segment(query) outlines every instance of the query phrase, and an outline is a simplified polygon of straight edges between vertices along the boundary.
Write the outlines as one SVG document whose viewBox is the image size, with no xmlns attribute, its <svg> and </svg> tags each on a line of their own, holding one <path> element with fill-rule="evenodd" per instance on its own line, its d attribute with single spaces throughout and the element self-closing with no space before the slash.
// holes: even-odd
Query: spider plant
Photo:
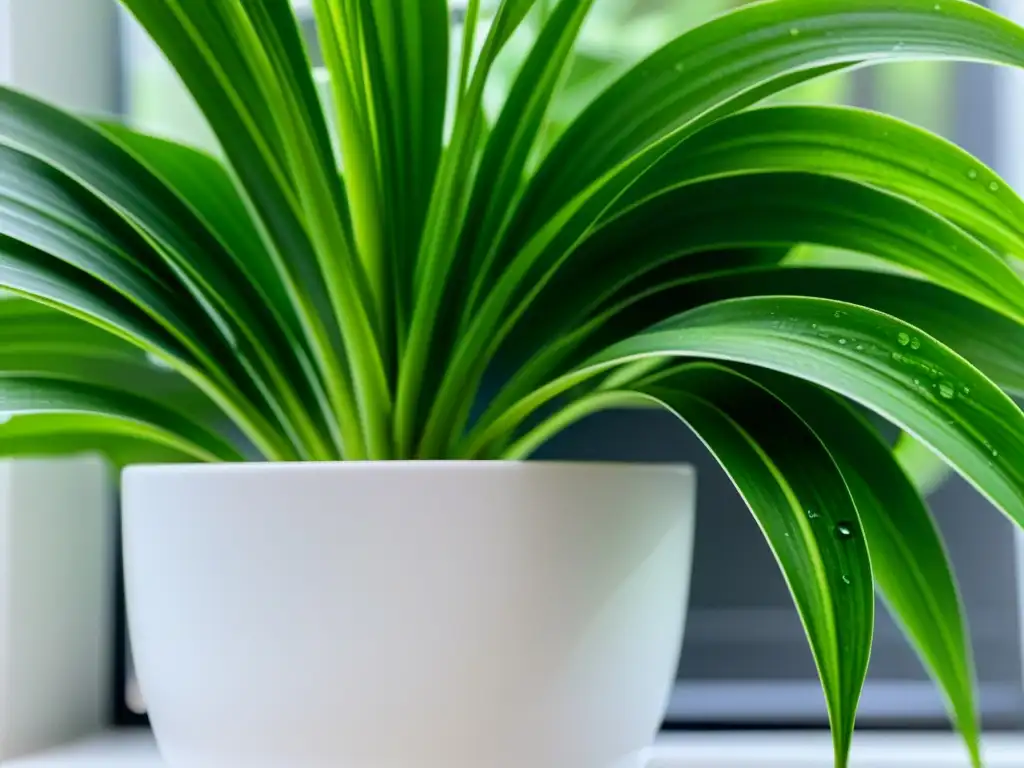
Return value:
<svg viewBox="0 0 1024 768">
<path fill-rule="evenodd" d="M 685 32 L 630 68 L 574 115 L 551 143 L 541 140 L 591 0 L 502 0 L 485 28 L 478 0 L 470 0 L 461 32 L 452 36 L 446 0 L 312 0 L 332 95 L 324 110 L 289 0 L 123 0 L 173 64 L 221 143 L 221 159 L 108 122 L 78 118 L 14 90 L 0 90 L 0 286 L 16 297 L 0 303 L 0 452 L 11 455 L 100 450 L 116 461 L 519 459 L 578 418 L 609 408 L 664 408 L 697 434 L 728 472 L 762 528 L 793 593 L 824 688 L 838 765 L 845 765 L 871 645 L 876 587 L 942 690 L 975 764 L 981 763 L 973 667 L 960 599 L 942 543 L 920 493 L 860 408 L 875 411 L 938 454 L 1012 520 L 1024 524 L 1024 416 L 1009 396 L 1024 392 L 1024 284 L 1013 267 L 1024 252 L 1024 203 L 987 166 L 932 134 L 880 114 L 836 107 L 757 105 L 789 88 L 862 65 L 905 59 L 965 59 L 1015 66 L 1024 65 L 1024 30 L 965 0 L 769 0 L 744 6 Z M 482 106 L 489 77 L 505 45 L 528 16 L 541 23 L 495 117 Z M 802 242 L 870 254 L 884 270 L 786 266 L 786 251 Z"/>
</svg>

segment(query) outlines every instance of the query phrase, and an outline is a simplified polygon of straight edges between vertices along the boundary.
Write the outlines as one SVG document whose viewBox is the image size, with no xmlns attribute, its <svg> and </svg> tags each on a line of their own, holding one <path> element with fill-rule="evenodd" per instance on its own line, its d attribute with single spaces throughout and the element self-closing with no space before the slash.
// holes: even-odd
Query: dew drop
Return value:
<svg viewBox="0 0 1024 768">
<path fill-rule="evenodd" d="M 969 396 L 971 391 L 970 387 L 966 386 L 962 387 L 962 392 L 964 396 Z"/>
<path fill-rule="evenodd" d="M 850 585 L 851 581 L 848 575 L 844 574 L 843 573 L 842 578 L 842 579 L 845 584 Z"/>
<path fill-rule="evenodd" d="M 797 27 L 794 27 L 790 28 L 789 33 L 792 37 L 796 37 L 800 35 L 800 31 Z"/>
<path fill-rule="evenodd" d="M 993 181 L 988 185 L 989 190 L 994 193 L 999 191 L 1000 187 L 998 182 Z"/>
<path fill-rule="evenodd" d="M 972 168 L 967 171 L 967 175 L 970 180 L 977 180 L 979 174 L 977 170 Z"/>
<path fill-rule="evenodd" d="M 933 7 L 936 12 L 941 12 L 942 8 L 941 4 L 937 3 L 933 6 Z"/>
<path fill-rule="evenodd" d="M 907 346 L 910 342 L 910 336 L 904 332 L 900 332 L 897 337 L 898 343 L 902 346 Z"/>
<path fill-rule="evenodd" d="M 903 362 L 906 358 L 898 352 L 892 352 L 891 355 L 892 359 L 897 362 Z"/>
<path fill-rule="evenodd" d="M 680 72 L 684 71 L 685 67 L 685 65 L 683 62 L 679 62 L 674 65 L 674 68 L 676 72 Z"/>
<path fill-rule="evenodd" d="M 939 394 L 944 399 L 952 399 L 955 394 L 955 389 L 953 385 L 946 381 L 944 381 L 939 384 Z"/>
<path fill-rule="evenodd" d="M 921 342 L 919 338 L 915 337 L 911 339 L 910 345 L 912 349 L 917 350 L 921 348 Z"/>
<path fill-rule="evenodd" d="M 807 513 L 808 519 L 812 519 L 810 520 L 816 519 L 820 517 L 820 514 L 808 508 Z"/>
<path fill-rule="evenodd" d="M 993 448 L 991 452 L 993 457 L 998 457 L 999 453 L 998 454 L 998 450 Z"/>
<path fill-rule="evenodd" d="M 854 528 L 852 524 L 848 522 L 841 522 L 836 525 L 835 531 L 838 538 L 843 539 L 852 539 L 854 536 Z"/>
<path fill-rule="evenodd" d="M 913 382 L 916 386 L 920 386 L 921 384 L 920 379 L 914 377 Z"/>
<path fill-rule="evenodd" d="M 842 317 L 843 313 L 838 310 L 834 312 L 834 317 L 838 319 Z"/>
<path fill-rule="evenodd" d="M 865 347 L 863 344 L 859 344 L 857 345 L 856 346 L 856 351 L 860 352 L 864 351 Z"/>
<path fill-rule="evenodd" d="M 847 339 L 843 338 L 840 338 L 837 342 L 841 345 L 846 345 L 847 343 Z"/>
<path fill-rule="evenodd" d="M 816 323 L 812 323 L 811 326 L 812 329 L 816 329 L 818 328 L 818 324 Z"/>
</svg>

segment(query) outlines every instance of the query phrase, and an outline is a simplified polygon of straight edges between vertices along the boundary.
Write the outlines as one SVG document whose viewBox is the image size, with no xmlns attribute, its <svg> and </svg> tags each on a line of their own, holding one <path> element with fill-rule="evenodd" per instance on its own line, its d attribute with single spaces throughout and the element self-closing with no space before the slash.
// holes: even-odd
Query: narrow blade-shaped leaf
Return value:
<svg viewBox="0 0 1024 768">
<path fill-rule="evenodd" d="M 808 242 L 876 254 L 900 266 L 913 269 L 1017 317 L 1024 317 L 1024 284 L 1005 261 L 959 228 L 908 199 L 848 179 L 798 172 L 768 172 L 697 180 L 645 201 L 624 213 L 575 249 L 565 250 L 570 232 L 559 232 L 548 250 L 523 252 L 498 281 L 459 344 L 434 405 L 427 433 L 439 440 L 443 431 L 463 422 L 457 414 L 499 347 L 518 321 L 531 324 L 526 337 L 536 340 L 549 338 L 550 318 L 581 322 L 583 318 L 564 318 L 565 296 L 606 297 L 650 269 L 679 258 L 684 267 L 685 255 L 737 247 L 757 247 Z M 533 320 L 521 318 L 528 309 Z"/>
<path fill-rule="evenodd" d="M 110 152 L 94 182 L 94 189 L 157 242 L 171 263 L 179 263 L 204 286 L 203 296 L 222 310 L 242 351 L 240 356 L 252 366 L 252 375 L 267 383 L 286 428 L 296 430 L 296 439 L 315 458 L 335 458 L 341 446 L 322 381 L 292 305 L 277 274 L 272 260 L 230 176 L 217 160 L 193 148 L 143 134 L 113 123 L 101 126 L 144 167 Z M 321 430 L 310 416 L 309 404 L 318 403 L 327 430 Z M 168 189 L 163 189 L 153 181 L 146 183 L 150 170 Z M 69 153 L 70 163 L 81 162 L 81 153 Z M 217 240 L 203 236 L 207 229 Z"/>
<path fill-rule="evenodd" d="M 528 232 L 582 190 L 642 148 L 698 123 L 703 116 L 727 114 L 731 100 L 745 107 L 744 93 L 759 86 L 761 99 L 772 94 L 767 84 L 787 74 L 802 73 L 816 77 L 815 67 L 922 58 L 960 58 L 1015 65 L 1024 64 L 1024 31 L 999 15 L 962 0 L 905 0 L 896 4 L 888 0 L 783 0 L 749 5 L 681 35 L 636 66 L 599 97 L 567 129 L 534 178 L 524 209 L 535 223 L 522 222 Z M 680 135 L 663 144 L 666 151 Z M 779 86 L 796 84 L 791 80 L 782 80 Z"/>
<path fill-rule="evenodd" d="M 0 284 L 11 290 L 39 296 L 53 303 L 64 303 L 70 292 L 94 305 L 106 321 L 121 329 L 133 328 L 132 335 L 163 350 L 185 349 L 195 372 L 201 369 L 208 385 L 220 389 L 219 403 L 230 408 L 233 416 L 274 455 L 282 455 L 282 447 L 269 447 L 278 440 L 276 426 L 268 422 L 259 410 L 267 393 L 258 378 L 254 378 L 236 349 L 236 339 L 225 324 L 181 284 L 179 274 L 155 252 L 144 236 L 88 188 L 36 158 L 0 144 L 0 246 L 7 255 Z"/>
<path fill-rule="evenodd" d="M 205 461 L 242 461 L 245 456 L 221 436 L 188 418 L 152 401 L 120 390 L 52 376 L 0 374 L 0 413 L 10 417 L 26 414 L 80 414 L 93 415 L 101 419 L 140 424 L 138 434 L 143 437 L 161 433 L 164 444 L 188 453 L 197 459 Z"/>
<path fill-rule="evenodd" d="M 1024 359 L 1019 351 L 1024 347 L 1024 327 L 1005 315 L 931 282 L 899 275 L 850 269 L 805 267 L 771 268 L 752 267 L 703 276 L 682 277 L 633 295 L 629 287 L 594 311 L 588 331 L 577 339 L 574 348 L 576 363 L 607 345 L 626 338 L 676 314 L 715 301 L 752 296 L 785 295 L 823 298 L 858 304 L 901 319 L 935 337 L 961 355 L 1007 392 L 1024 397 Z M 913 345 L 913 337 L 908 337 L 908 345 Z"/>
<path fill-rule="evenodd" d="M 464 260 L 457 262 L 471 277 L 474 286 L 467 297 L 462 298 L 464 312 L 468 312 L 490 280 L 490 267 L 497 254 L 503 230 L 507 226 L 522 179 L 523 169 L 538 140 L 543 121 L 550 108 L 553 95 L 573 51 L 573 47 L 593 0 L 561 0 L 547 18 L 539 36 L 517 76 L 496 123 L 489 134 L 483 156 L 475 174 L 473 190 L 469 204 L 472 215 L 468 217 L 461 233 L 460 247 Z"/>
<path fill-rule="evenodd" d="M 8 417 L 0 426 L 0 451 L 3 455 L 29 458 L 99 453 L 118 469 L 129 464 L 170 463 L 192 463 L 207 459 L 206 455 L 178 436 L 152 426 L 99 414 L 45 413 L 24 413 Z"/>
<path fill-rule="evenodd" d="M 861 403 L 919 438 L 942 456 L 1008 516 L 1024 526 L 1024 414 L 995 384 L 946 346 L 916 328 L 890 316 L 855 305 L 821 299 L 786 297 L 766 297 L 723 301 L 694 309 L 596 355 L 589 365 L 563 382 L 584 378 L 594 371 L 645 358 L 698 356 L 751 364 L 806 379 Z"/>
<path fill-rule="evenodd" d="M 917 490 L 894 459 L 891 450 L 872 427 L 844 403 L 820 388 L 795 379 L 755 369 L 747 373 L 793 409 L 824 443 L 839 468 L 854 500 L 869 552 L 875 580 L 894 618 L 904 629 L 915 650 L 946 695 L 953 718 L 963 736 L 975 767 L 981 765 L 979 719 L 974 693 L 975 675 L 963 607 L 949 560 L 938 531 Z"/>
<path fill-rule="evenodd" d="M 221 142 L 226 155 L 271 244 L 277 270 L 296 309 L 337 414 L 348 455 L 361 457 L 369 435 L 377 442 L 386 431 L 377 423 L 388 409 L 383 364 L 375 344 L 380 320 L 365 272 L 355 253 L 344 190 L 335 168 L 333 150 L 298 27 L 288 0 L 257 0 L 243 5 L 229 0 L 125 0 L 125 4 L 156 41 L 184 81 Z M 349 373 L 342 356 L 342 349 L 356 358 Z M 357 405 L 370 425 L 361 434 Z"/>
<path fill-rule="evenodd" d="M 803 621 L 825 693 L 831 725 L 837 766 L 846 766 L 859 696 L 867 670 L 873 630 L 874 602 L 872 571 L 856 508 L 839 469 L 818 437 L 781 402 L 748 380 L 718 366 L 697 364 L 676 370 L 672 376 L 639 388 L 679 416 L 705 443 L 729 475 L 754 514 L 779 563 Z"/>
<path fill-rule="evenodd" d="M 802 171 L 839 176 L 870 184 L 915 200 L 993 246 L 998 252 L 1024 255 L 1024 203 L 998 175 L 956 145 L 902 121 L 878 113 L 849 108 L 789 105 L 749 110 L 720 120 L 697 132 L 656 163 L 616 204 L 623 208 L 692 179 L 723 174 L 779 170 Z"/>
</svg>

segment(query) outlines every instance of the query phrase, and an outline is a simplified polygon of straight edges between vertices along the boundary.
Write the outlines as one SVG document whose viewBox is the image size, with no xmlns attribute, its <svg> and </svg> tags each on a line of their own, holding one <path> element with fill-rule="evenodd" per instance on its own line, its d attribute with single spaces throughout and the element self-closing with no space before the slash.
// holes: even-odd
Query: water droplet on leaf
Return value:
<svg viewBox="0 0 1024 768">
<path fill-rule="evenodd" d="M 798 28 L 794 27 L 789 29 L 789 33 L 792 37 L 796 37 L 800 34 L 800 30 Z"/>
<path fill-rule="evenodd" d="M 837 537 L 841 539 L 852 539 L 854 536 L 854 528 L 852 524 L 848 522 L 841 522 L 837 524 L 835 529 Z"/>
<path fill-rule="evenodd" d="M 805 512 L 807 512 L 808 519 L 816 519 L 820 517 L 820 514 L 817 513 L 810 509 L 809 509 Z"/>
<path fill-rule="evenodd" d="M 843 338 L 841 338 L 838 340 L 840 345 L 844 345 L 847 344 L 847 339 Z"/>
<path fill-rule="evenodd" d="M 902 346 L 907 346 L 910 342 L 910 336 L 904 332 L 900 332 L 897 337 L 898 343 Z"/>
<path fill-rule="evenodd" d="M 968 178 L 972 180 L 976 180 L 979 174 L 977 170 L 973 168 L 970 168 L 967 173 Z"/>
<path fill-rule="evenodd" d="M 916 350 L 920 349 L 921 345 L 921 341 L 917 337 L 913 337 L 911 341 L 910 345 L 912 349 Z"/>
<path fill-rule="evenodd" d="M 989 184 L 989 190 L 994 193 L 999 191 L 1000 187 L 1000 185 L 996 182 L 994 181 Z"/>
<path fill-rule="evenodd" d="M 851 581 L 848 575 L 844 574 L 843 573 L 842 578 L 842 579 L 845 584 L 850 585 Z"/>
<path fill-rule="evenodd" d="M 955 389 L 953 385 L 946 381 L 944 381 L 939 384 L 939 394 L 944 399 L 952 399 L 955 394 Z"/>
</svg>

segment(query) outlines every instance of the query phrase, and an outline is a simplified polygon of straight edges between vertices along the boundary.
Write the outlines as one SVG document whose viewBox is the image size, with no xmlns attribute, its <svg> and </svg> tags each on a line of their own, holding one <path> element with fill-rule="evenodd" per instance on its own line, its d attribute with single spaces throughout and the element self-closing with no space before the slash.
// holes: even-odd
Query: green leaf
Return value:
<svg viewBox="0 0 1024 768">
<path fill-rule="evenodd" d="M 937 529 L 915 486 L 893 458 L 890 448 L 872 427 L 850 408 L 818 387 L 784 376 L 754 369 L 749 375 L 768 389 L 802 418 L 828 449 L 844 479 L 855 503 L 870 557 L 875 580 L 891 612 L 946 695 L 955 722 L 962 733 L 974 766 L 981 766 L 979 718 L 974 692 L 976 678 L 963 608 L 949 559 Z"/>
<path fill-rule="evenodd" d="M 91 428 L 96 432 L 114 431 L 161 444 L 187 454 L 200 461 L 241 461 L 245 457 L 222 437 L 189 419 L 147 399 L 120 390 L 68 379 L 38 375 L 2 374 L 0 378 L 0 412 L 10 419 L 25 414 L 57 414 L 90 415 L 94 417 Z M 0 445 L 3 434 L 0 427 Z"/>
<path fill-rule="evenodd" d="M 661 160 L 631 188 L 617 206 L 623 208 L 689 180 L 722 174 L 780 170 L 813 172 L 848 178 L 911 198 L 988 243 L 1000 253 L 1024 254 L 1024 204 L 1006 183 L 967 152 L 932 134 L 888 116 L 856 109 L 815 106 L 782 106 L 748 110 L 715 122 L 684 141 Z"/>
<path fill-rule="evenodd" d="M 568 281 L 594 299 L 607 296 L 640 274 L 691 253 L 727 247 L 806 243 L 868 253 L 1016 316 L 1024 318 L 1024 283 L 1002 258 L 944 218 L 908 198 L 845 178 L 797 171 L 766 171 L 698 179 L 670 189 L 627 209 L 599 229 L 569 257 L 556 280 L 552 281 L 548 301 L 564 292 Z M 957 205 L 968 215 L 978 210 L 969 197 L 951 197 L 951 205 Z M 628 259 L 621 256 L 627 241 L 630 247 Z M 685 259 L 677 269 L 685 270 Z"/>
<path fill-rule="evenodd" d="M 368 275 L 355 252 L 344 189 L 335 170 L 334 154 L 298 27 L 288 0 L 258 0 L 244 5 L 230 0 L 124 0 L 124 4 L 147 30 L 176 69 L 215 132 L 270 245 L 275 266 L 300 319 L 338 417 L 348 457 L 359 458 L 367 449 L 376 455 L 388 452 L 383 443 L 387 430 L 379 424 L 389 409 L 384 367 L 376 344 L 380 317 Z M 342 354 L 342 345 L 351 365 L 351 375 Z"/>
<path fill-rule="evenodd" d="M 135 253 L 142 258 L 152 250 L 162 261 L 154 268 L 166 271 L 168 265 L 185 273 L 182 278 L 168 272 L 163 279 L 182 283 L 180 290 L 196 298 L 238 344 L 238 354 L 246 376 L 254 379 L 287 431 L 297 427 L 315 455 L 330 456 L 321 436 L 309 425 L 305 409 L 298 404 L 323 398 L 321 385 L 314 372 L 293 311 L 257 231 L 231 179 L 216 160 L 193 149 L 151 137 L 111 124 L 101 126 L 108 136 L 56 108 L 16 92 L 0 88 L 0 142 L 41 159 L 79 182 L 138 230 L 150 246 Z M 285 371 L 304 370 L 307 377 L 289 377 Z"/>
<path fill-rule="evenodd" d="M 96 326 L 34 301 L 12 297 L 0 300 L 0 375 L 44 375 L 98 385 L 114 390 L 119 389 L 142 397 L 157 398 L 165 407 L 200 423 L 208 424 L 225 423 L 226 415 L 210 398 L 163 362 L 130 343 Z"/>
<path fill-rule="evenodd" d="M 409 257 L 416 253 L 440 157 L 447 91 L 448 39 L 448 11 L 444 0 L 435 0 L 410 6 L 373 0 L 316 0 L 314 6 L 321 45 L 330 78 L 355 240 L 387 321 L 394 320 L 396 339 L 385 338 L 387 345 L 403 337 L 408 316 L 414 266 Z M 392 307 L 394 318 L 386 316 Z"/>
<path fill-rule="evenodd" d="M 625 338 L 680 312 L 711 302 L 740 297 L 779 295 L 815 297 L 858 304 L 898 318 L 935 337 L 961 355 L 1002 388 L 1013 395 L 1024 395 L 1024 359 L 1019 352 L 1024 346 L 1024 326 L 1002 314 L 940 286 L 921 280 L 898 275 L 849 269 L 792 267 L 788 268 L 749 268 L 721 274 L 678 278 L 634 295 L 628 289 L 597 310 L 588 338 L 577 345 L 577 355 L 596 353 L 600 348 Z M 915 353 L 921 340 L 907 336 L 907 353 Z"/>
<path fill-rule="evenodd" d="M 703 120 L 749 106 L 748 90 L 759 87 L 762 99 L 794 80 L 779 80 L 777 89 L 771 87 L 772 81 L 804 72 L 808 78 L 819 75 L 813 68 L 910 59 L 964 59 L 1015 65 L 1024 63 L 1024 31 L 1009 21 L 974 4 L 957 0 L 829 0 L 783 0 L 752 4 L 684 33 L 637 65 L 600 96 L 569 126 L 534 178 L 523 209 L 534 223 L 526 225 L 528 231 L 620 163 L 636 161 L 638 152 L 658 141 L 665 151 Z"/>
<path fill-rule="evenodd" d="M 203 287 L 201 295 L 220 308 L 241 348 L 240 357 L 255 379 L 264 383 L 286 431 L 296 430 L 294 440 L 303 446 L 310 458 L 336 458 L 341 444 L 320 377 L 294 311 L 263 242 L 231 178 L 217 160 L 193 148 L 135 132 L 121 125 L 105 124 L 100 127 L 129 152 L 130 156 L 87 135 L 60 153 L 97 192 L 152 238 L 171 263 L 177 263 Z M 311 416 L 312 403 L 319 403 L 322 423 L 327 425 L 326 436 Z M 77 135 L 62 125 L 59 136 Z M 48 147 L 46 156 L 53 158 L 56 153 Z"/>
<path fill-rule="evenodd" d="M 1018 525 L 1024 522 L 1024 414 L 999 388 L 961 357 L 922 331 L 891 316 L 848 303 L 801 297 L 759 297 L 721 301 L 693 309 L 605 350 L 579 368 L 534 391 L 496 418 L 482 420 L 472 433 L 464 454 L 469 456 L 514 429 L 539 406 L 598 374 L 635 362 L 697 357 L 749 364 L 802 378 L 857 401 L 914 435 L 940 455 Z M 620 388 L 636 377 L 628 367 L 621 377 L 610 376 L 605 386 L 610 389 Z"/>
<path fill-rule="evenodd" d="M 77 310 L 81 315 L 94 318 L 175 365 L 213 397 L 269 456 L 291 456 L 292 450 L 257 408 L 264 394 L 239 361 L 232 333 L 183 287 L 178 273 L 167 264 L 138 230 L 83 185 L 35 157 L 0 144 L 0 250 L 7 258 L 0 266 L 0 287 Z"/>
<path fill-rule="evenodd" d="M 420 430 L 425 402 L 434 388 L 432 380 L 426 387 L 422 382 L 428 374 L 428 362 L 440 354 L 447 358 L 448 349 L 436 351 L 434 327 L 437 317 L 445 308 L 445 291 L 450 282 L 461 230 L 466 222 L 478 215 L 470 208 L 471 176 L 483 130 L 482 100 L 489 70 L 498 51 L 521 20 L 534 0 L 503 0 L 489 32 L 468 88 L 457 110 L 452 137 L 444 153 L 429 211 L 414 276 L 415 293 L 409 336 L 401 362 L 396 401 L 395 440 L 400 454 L 407 455 L 416 450 L 414 441 Z M 575 11 L 582 11 L 589 0 L 563 0 L 557 24 L 553 24 L 531 52 L 528 66 L 550 77 L 557 77 L 581 21 Z M 527 120 L 517 142 L 522 142 L 520 149 L 532 147 L 537 136 L 531 134 L 531 121 Z M 516 134 L 516 122 L 510 118 L 502 123 L 502 133 Z M 543 89 L 535 106 L 540 117 L 547 101 Z M 518 173 L 518 168 L 506 168 L 506 174 Z M 495 153 L 492 160 L 501 160 L 500 153 Z M 526 100 L 531 94 L 517 92 Z M 549 57 L 554 65 L 547 71 Z"/>
<path fill-rule="evenodd" d="M 373 17 L 379 35 L 387 80 L 372 79 L 372 89 L 386 89 L 390 102 L 392 144 L 377 151 L 389 151 L 395 179 L 384 199 L 386 211 L 399 215 L 394 224 L 402 228 L 397 246 L 403 253 L 415 253 L 426 216 L 442 150 L 449 63 L 449 12 L 446 0 L 426 0 L 416 3 L 396 3 L 389 0 L 372 0 Z"/>
<path fill-rule="evenodd" d="M 789 247 L 764 247 L 702 252 L 688 256 L 680 263 L 686 276 L 673 282 L 659 270 L 650 271 L 630 280 L 619 301 L 608 301 L 612 308 L 607 310 L 602 304 L 600 290 L 593 293 L 571 289 L 571 282 L 558 282 L 570 288 L 561 292 L 561 302 L 544 301 L 545 294 L 528 309 L 521 320 L 513 326 L 495 357 L 502 370 L 511 369 L 510 377 L 489 405 L 487 414 L 497 412 L 555 375 L 563 373 L 595 351 L 644 329 L 655 322 L 676 313 L 685 307 L 676 296 L 684 293 L 690 282 L 698 283 L 703 279 L 711 280 L 721 273 L 771 266 L 765 273 L 775 275 L 777 266 L 790 251 Z M 538 338 L 546 339 L 545 343 L 537 345 Z"/>
<path fill-rule="evenodd" d="M 95 125 L 124 149 L 125 153 L 66 122 L 57 123 L 54 135 L 69 146 L 40 145 L 38 154 L 77 177 L 159 240 L 166 243 L 171 256 L 182 260 L 183 267 L 218 286 L 213 295 L 223 295 L 224 309 L 248 318 L 242 322 L 257 323 L 252 316 L 266 309 L 273 321 L 286 327 L 290 344 L 306 346 L 298 320 L 273 265 L 273 261 L 230 174 L 217 159 L 195 148 L 138 132 L 123 125 L 108 122 Z M 238 291 L 248 291 L 250 282 L 260 297 L 247 296 L 254 306 L 236 306 Z M 37 119 L 25 123 L 26 132 L 36 135 L 47 120 Z M 166 187 L 155 184 L 149 174 L 156 176 Z"/>
<path fill-rule="evenodd" d="M 464 256 L 455 262 L 457 271 L 466 271 L 472 277 L 473 285 L 468 297 L 462 296 L 463 324 L 467 319 L 467 315 L 489 282 L 491 265 L 496 257 L 504 230 L 510 223 L 516 197 L 521 187 L 523 168 L 539 139 L 544 120 L 593 0 L 562 0 L 552 11 L 517 76 L 496 123 L 490 133 L 479 165 L 476 171 L 469 206 L 471 212 L 462 228 L 460 246 Z"/>
<path fill-rule="evenodd" d="M 0 299 L 0 379 L 56 381 L 59 387 L 83 385 L 107 393 L 120 393 L 143 402 L 159 400 L 160 413 L 170 418 L 166 423 L 144 423 L 103 413 L 77 414 L 66 412 L 19 413 L 16 419 L 5 413 L 0 420 L 0 454 L 11 456 L 40 456 L 98 450 L 117 464 L 147 462 L 209 460 L 237 455 L 252 455 L 252 446 L 228 439 L 233 447 L 215 455 L 202 447 L 211 434 L 222 449 L 227 447 L 219 428 L 227 425 L 224 413 L 196 387 L 139 348 L 102 329 L 38 302 L 16 298 Z M 203 424 L 201 440 L 186 440 L 176 424 Z M 40 402 L 47 394 L 40 391 Z"/>
<path fill-rule="evenodd" d="M 907 0 L 894 5 L 890 0 L 837 0 L 824 5 L 817 0 L 780 0 L 750 5 L 682 35 L 625 74 L 572 123 L 532 179 L 519 206 L 497 270 L 503 274 L 481 306 L 472 308 L 475 319 L 452 358 L 449 371 L 436 397 L 426 428 L 428 445 L 442 445 L 444 430 L 461 430 L 467 411 L 464 386 L 476 387 L 480 377 L 473 371 L 487 365 L 486 345 L 503 334 L 499 330 L 503 318 L 516 315 L 511 297 L 524 285 L 532 288 L 539 276 L 527 277 L 531 269 L 559 264 L 617 199 L 662 157 L 704 125 L 802 81 L 860 63 L 913 58 L 959 58 L 1009 64 L 1024 64 L 1024 30 L 991 12 L 959 0 L 935 3 L 931 0 Z"/>
<path fill-rule="evenodd" d="M 1024 284 L 1005 261 L 957 227 L 908 199 L 846 179 L 799 172 L 767 172 L 698 180 L 650 198 L 616 217 L 572 252 L 554 245 L 551 252 L 523 252 L 498 282 L 459 345 L 435 403 L 431 424 L 438 435 L 461 421 L 456 415 L 503 341 L 518 321 L 525 324 L 521 333 L 535 349 L 568 326 L 586 322 L 587 315 L 564 317 L 565 309 L 574 307 L 573 294 L 599 303 L 646 272 L 675 259 L 685 272 L 687 254 L 731 248 L 750 248 L 807 242 L 876 254 L 893 263 L 916 270 L 950 287 L 1018 317 L 1024 317 Z"/>
<path fill-rule="evenodd" d="M 410 334 L 410 352 L 402 368 L 407 392 L 411 383 L 415 381 L 421 395 L 432 393 L 444 372 L 443 366 L 427 366 L 428 359 L 447 357 L 460 326 L 466 326 L 477 297 L 487 289 L 489 272 L 522 182 L 524 165 L 540 139 L 543 125 L 592 0 L 562 0 L 552 11 L 519 72 L 495 125 L 488 135 L 475 171 L 463 216 L 451 233 L 459 239 L 454 253 L 438 255 L 436 273 L 420 275 L 426 286 L 420 296 Z M 403 442 L 415 429 L 424 403 L 403 399 Z M 443 269 L 452 277 L 444 281 Z"/>
<path fill-rule="evenodd" d="M 874 608 L 872 568 L 858 514 L 843 477 L 825 446 L 806 424 L 776 398 L 747 379 L 719 366 L 695 364 L 677 369 L 663 379 L 638 386 L 638 390 L 654 398 L 682 419 L 705 443 L 729 475 L 756 518 L 784 574 L 808 636 L 828 706 L 837 766 L 846 766 L 858 701 L 867 670 L 873 630 Z"/>
<path fill-rule="evenodd" d="M 118 468 L 131 464 L 172 463 L 193 462 L 205 459 L 205 454 L 198 452 L 179 437 L 154 427 L 103 415 L 90 414 L 48 413 L 31 413 L 8 417 L 0 426 L 0 452 L 5 456 L 14 456 L 27 458 L 99 453 Z"/>
<path fill-rule="evenodd" d="M 863 404 L 919 438 L 942 456 L 1008 516 L 1024 526 L 1024 413 L 982 373 L 940 342 L 896 318 L 855 305 L 821 299 L 789 297 L 766 297 L 723 301 L 694 309 L 599 353 L 589 365 L 566 379 L 584 378 L 596 370 L 643 358 L 697 356 L 745 363 L 804 378 Z"/>
</svg>

